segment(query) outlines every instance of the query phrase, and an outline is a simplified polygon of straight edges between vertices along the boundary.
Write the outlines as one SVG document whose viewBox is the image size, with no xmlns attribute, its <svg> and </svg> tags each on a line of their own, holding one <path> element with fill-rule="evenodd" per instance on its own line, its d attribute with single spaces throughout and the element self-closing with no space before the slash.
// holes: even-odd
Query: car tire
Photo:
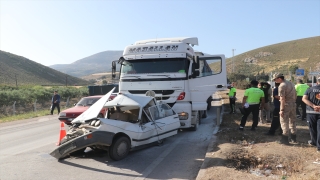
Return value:
<svg viewBox="0 0 320 180">
<path fill-rule="evenodd" d="M 130 148 L 130 141 L 127 137 L 123 136 L 122 136 L 115 139 L 112 144 L 109 148 L 109 149 L 108 153 L 110 158 L 116 161 L 120 160 L 124 158 L 129 154 Z"/>
</svg>

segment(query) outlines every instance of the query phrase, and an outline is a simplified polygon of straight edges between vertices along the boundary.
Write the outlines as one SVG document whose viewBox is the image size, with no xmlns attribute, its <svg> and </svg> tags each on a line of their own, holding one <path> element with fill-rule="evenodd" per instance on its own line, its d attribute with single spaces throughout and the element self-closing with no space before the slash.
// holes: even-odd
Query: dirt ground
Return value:
<svg viewBox="0 0 320 180">
<path fill-rule="evenodd" d="M 268 136 L 264 134 L 269 130 L 271 123 L 258 124 L 256 131 L 250 131 L 252 123 L 252 116 L 249 116 L 244 131 L 238 131 L 241 117 L 242 116 L 238 109 L 236 114 L 230 114 L 229 101 L 225 91 L 220 93 L 224 101 L 224 111 L 223 120 L 218 133 L 213 137 L 217 139 L 207 154 L 208 162 L 204 163 L 205 173 L 198 179 L 205 180 L 254 179 L 290 179 L 320 180 L 320 153 L 316 153 L 316 147 L 308 145 L 307 142 L 310 138 L 307 122 L 297 118 L 297 139 L 298 143 L 287 145 L 283 145 L 279 144 L 280 137 L 278 130 L 274 136 Z M 242 100 L 244 90 L 237 90 L 237 100 L 236 104 L 238 108 Z"/>
</svg>

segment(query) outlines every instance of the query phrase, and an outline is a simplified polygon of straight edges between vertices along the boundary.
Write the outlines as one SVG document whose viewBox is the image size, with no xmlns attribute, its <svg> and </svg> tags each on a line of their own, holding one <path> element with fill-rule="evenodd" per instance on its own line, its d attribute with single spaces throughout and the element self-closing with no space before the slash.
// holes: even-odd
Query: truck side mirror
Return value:
<svg viewBox="0 0 320 180">
<path fill-rule="evenodd" d="M 199 57 L 200 56 L 194 56 L 195 69 L 199 69 L 200 68 Z"/>
<path fill-rule="evenodd" d="M 195 78 L 200 75 L 200 70 L 199 72 L 200 65 L 199 60 L 199 56 L 193 56 L 192 71 L 192 75 L 188 77 L 191 78 Z"/>
<path fill-rule="evenodd" d="M 198 64 L 197 66 L 197 64 L 193 62 L 192 65 L 192 75 L 188 77 L 191 78 L 195 78 L 200 75 L 199 68 L 197 69 Z"/>
<path fill-rule="evenodd" d="M 112 78 L 113 80 L 116 76 L 116 61 L 112 61 Z"/>
</svg>

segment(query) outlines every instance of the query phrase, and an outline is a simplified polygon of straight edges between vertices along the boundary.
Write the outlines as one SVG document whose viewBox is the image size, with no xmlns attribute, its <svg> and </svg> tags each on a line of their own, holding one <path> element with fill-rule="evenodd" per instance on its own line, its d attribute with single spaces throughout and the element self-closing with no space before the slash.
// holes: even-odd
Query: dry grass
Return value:
<svg viewBox="0 0 320 180">
<path fill-rule="evenodd" d="M 278 144 L 281 137 L 280 135 L 271 136 L 263 135 L 270 129 L 270 123 L 266 124 L 259 124 L 256 131 L 249 131 L 252 123 L 250 115 L 249 117 L 244 131 L 239 131 L 238 128 L 240 123 L 241 114 L 224 114 L 223 121 L 217 134 L 217 142 L 211 151 L 211 158 L 206 168 L 206 175 L 200 179 L 256 179 L 259 177 L 263 179 L 320 179 L 320 164 L 312 163 L 316 161 L 320 162 L 320 153 L 316 153 L 316 148 L 308 145 L 307 142 L 310 138 L 307 123 L 297 119 L 297 139 L 298 143 L 287 145 Z M 227 97 L 224 95 L 225 91 L 220 94 L 224 97 L 225 107 L 225 112 L 229 112 L 229 106 Z M 239 99 L 237 103 L 239 103 L 243 95 L 243 91 L 238 89 L 237 96 Z"/>
</svg>

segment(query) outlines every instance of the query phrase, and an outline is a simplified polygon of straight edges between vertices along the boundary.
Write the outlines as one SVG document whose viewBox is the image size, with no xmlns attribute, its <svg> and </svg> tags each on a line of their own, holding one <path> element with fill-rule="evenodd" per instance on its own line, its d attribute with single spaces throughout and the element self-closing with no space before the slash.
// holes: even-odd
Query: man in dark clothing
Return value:
<svg viewBox="0 0 320 180">
<path fill-rule="evenodd" d="M 53 112 L 55 108 L 56 106 L 58 110 L 58 115 L 60 112 L 60 96 L 57 91 L 54 91 L 54 95 L 52 96 L 51 105 L 51 115 L 53 115 Z"/>
<path fill-rule="evenodd" d="M 317 85 L 308 89 L 307 90 L 303 96 L 302 101 L 307 105 L 306 110 L 307 116 L 307 120 L 309 127 L 310 132 L 311 140 L 310 144 L 316 146 L 317 146 L 317 152 L 319 152 L 320 154 L 320 76 L 317 80 Z"/>
<path fill-rule="evenodd" d="M 273 118 L 271 124 L 271 126 L 269 130 L 266 134 L 267 135 L 274 135 L 276 130 L 280 127 L 280 122 L 279 114 L 280 110 L 280 100 L 279 102 L 280 96 L 278 94 L 278 85 L 279 87 L 280 83 L 275 83 L 275 88 L 273 90 L 273 104 L 274 102 Z M 282 133 L 281 127 L 280 129 L 281 135 Z"/>
</svg>

